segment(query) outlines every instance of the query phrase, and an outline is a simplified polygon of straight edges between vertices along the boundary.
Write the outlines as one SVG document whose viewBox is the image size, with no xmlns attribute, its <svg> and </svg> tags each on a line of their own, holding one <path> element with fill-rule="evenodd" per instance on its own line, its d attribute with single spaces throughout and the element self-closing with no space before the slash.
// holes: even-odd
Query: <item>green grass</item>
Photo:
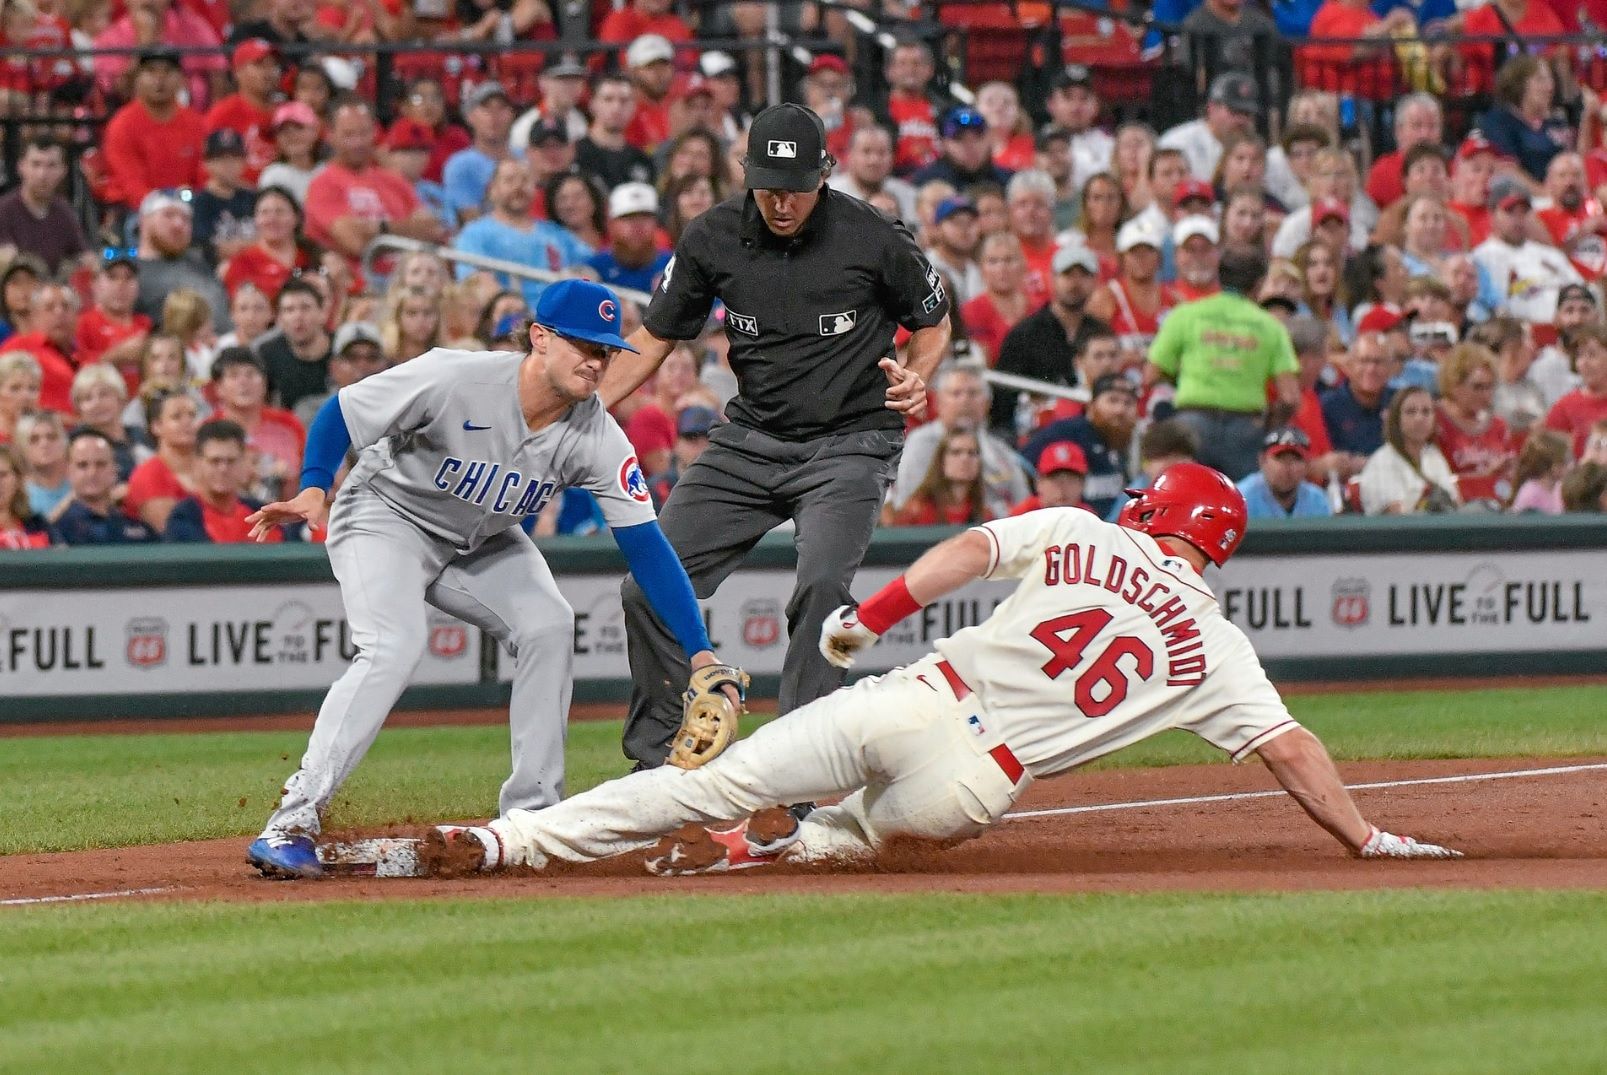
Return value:
<svg viewBox="0 0 1607 1075">
<path fill-rule="evenodd" d="M 1004 896 L 692 898 L 287 905 L 162 905 L 41 909 L 1 915 L 0 1069 L 9 1072 L 484 1072 L 1003 1073 L 1428 1073 L 1599 1072 L 1607 1068 L 1602 982 L 1607 980 L 1607 896 L 1600 893 L 1399 892 L 1253 896 Z"/>
<path fill-rule="evenodd" d="M 306 735 L 296 731 L 9 739 L 0 751 L 0 854 L 173 841 L 255 833 L 261 825 L 305 746 Z M 1339 758 L 1607 755 L 1607 687 L 1581 686 L 1540 689 L 1299 696 L 1289 699 L 1293 713 L 1320 734 Z M 331 825 L 378 825 L 402 820 L 482 817 L 494 811 L 496 795 L 508 767 L 507 731 L 503 726 L 387 730 L 338 798 Z M 616 722 L 577 723 L 570 728 L 568 788 L 572 793 L 625 771 Z M 1221 762 L 1223 756 L 1191 735 L 1170 732 L 1105 760 L 1099 767 Z"/>
</svg>

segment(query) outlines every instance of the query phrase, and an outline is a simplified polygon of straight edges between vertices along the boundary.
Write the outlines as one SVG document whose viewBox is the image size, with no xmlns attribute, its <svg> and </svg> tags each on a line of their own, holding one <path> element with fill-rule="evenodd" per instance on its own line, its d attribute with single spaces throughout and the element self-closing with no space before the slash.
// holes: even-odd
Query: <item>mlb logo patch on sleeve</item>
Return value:
<svg viewBox="0 0 1607 1075">
<path fill-rule="evenodd" d="M 839 313 L 821 315 L 819 321 L 819 333 L 824 336 L 831 336 L 849 333 L 856 325 L 856 312 L 851 310 Z"/>
</svg>

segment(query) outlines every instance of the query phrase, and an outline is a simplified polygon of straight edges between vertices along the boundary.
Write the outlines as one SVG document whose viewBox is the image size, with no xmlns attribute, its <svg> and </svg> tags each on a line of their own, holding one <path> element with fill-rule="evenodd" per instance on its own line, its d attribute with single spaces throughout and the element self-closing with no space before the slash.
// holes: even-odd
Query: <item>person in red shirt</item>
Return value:
<svg viewBox="0 0 1607 1075">
<path fill-rule="evenodd" d="M 282 497 L 287 489 L 293 489 L 300 472 L 306 431 L 291 412 L 267 405 L 269 386 L 266 367 L 262 359 L 247 347 L 226 348 L 215 360 L 212 372 L 214 389 L 218 404 L 217 417 L 230 419 L 242 428 L 254 460 L 255 476 L 247 485 L 270 500 Z"/>
<path fill-rule="evenodd" d="M 177 101 L 182 79 L 177 53 L 163 47 L 140 54 L 134 80 L 134 99 L 116 111 L 106 126 L 101 149 L 110 178 L 110 198 L 127 209 L 136 209 L 146 194 L 155 189 L 197 187 L 203 183 L 202 153 L 206 132 L 205 122 L 197 112 Z"/>
<path fill-rule="evenodd" d="M 902 509 L 884 508 L 883 525 L 904 526 L 959 525 L 980 523 L 988 520 L 980 443 L 976 432 L 957 428 L 945 434 L 924 477 Z"/>
<path fill-rule="evenodd" d="M 1506 423 L 1491 411 L 1498 375 L 1494 353 L 1476 344 L 1462 344 L 1452 349 L 1442 361 L 1439 373 L 1441 398 L 1437 408 L 1437 442 L 1458 481 L 1458 489 L 1464 502 L 1481 500 L 1503 505 L 1511 499 L 1516 450 Z"/>
<path fill-rule="evenodd" d="M 196 439 L 196 493 L 179 501 L 169 516 L 164 534 L 166 541 L 185 543 L 207 542 L 222 544 L 245 543 L 253 540 L 246 517 L 263 507 L 262 503 L 244 496 L 248 456 L 245 433 L 238 423 L 225 419 L 214 419 L 201 426 Z M 271 527 L 260 540 L 271 543 L 284 542 L 286 533 L 279 527 Z"/>
<path fill-rule="evenodd" d="M 1467 13 L 1461 20 L 1461 35 L 1470 38 L 1509 38 L 1557 37 L 1568 33 L 1549 0 L 1494 0 Z M 1459 58 L 1465 69 L 1458 91 L 1488 93 L 1493 89 L 1497 64 L 1496 53 L 1505 46 L 1486 40 L 1465 42 L 1459 49 Z M 1561 43 L 1547 47 L 1546 52 L 1565 56 Z"/>
<path fill-rule="evenodd" d="M 1301 84 L 1306 87 L 1362 96 L 1374 100 L 1388 100 L 1395 95 L 1396 80 L 1388 40 L 1397 29 L 1415 29 L 1415 19 L 1410 8 L 1398 7 L 1382 18 L 1375 14 L 1366 0 L 1326 0 L 1313 17 L 1307 34 L 1313 42 L 1328 40 L 1335 43 L 1306 45 L 1296 50 Z M 1361 39 L 1379 39 L 1379 44 L 1355 44 Z"/>
<path fill-rule="evenodd" d="M 445 163 L 452 155 L 470 146 L 473 140 L 465 128 L 447 120 L 444 92 L 439 81 L 432 77 L 419 77 L 412 82 L 401 102 L 400 115 L 396 123 L 405 118 L 422 124 L 434 134 L 430 155 L 424 171 L 424 178 L 432 182 L 441 182 Z"/>
<path fill-rule="evenodd" d="M 42 373 L 41 407 L 67 415 L 72 414 L 71 385 L 77 366 L 73 360 L 75 327 L 78 302 L 76 294 L 65 285 L 47 283 L 35 289 L 30 298 L 25 332 L 13 336 L 0 347 L 0 352 L 23 351 L 33 356 L 39 363 Z"/>
<path fill-rule="evenodd" d="M 1029 312 L 1042 306 L 1051 298 L 1053 274 L 1052 263 L 1057 247 L 1054 222 L 1055 185 L 1049 174 L 1036 170 L 1031 170 L 1012 176 L 1005 190 L 1011 230 L 1020 242 L 1027 267 L 1024 286 L 1029 302 Z"/>
<path fill-rule="evenodd" d="M 669 40 L 657 34 L 647 34 L 633 40 L 625 53 L 625 67 L 635 92 L 636 108 L 626 132 L 626 141 L 637 148 L 650 153 L 669 137 L 671 129 L 670 111 L 675 73 L 671 63 L 675 51 Z"/>
<path fill-rule="evenodd" d="M 1031 511 L 1049 507 L 1085 507 L 1082 497 L 1088 471 L 1087 457 L 1081 446 L 1071 441 L 1056 441 L 1045 447 L 1039 459 L 1036 492 L 1011 508 L 1009 515 L 1013 517 Z"/>
<path fill-rule="evenodd" d="M 13 446 L 0 444 L 0 550 L 22 550 L 47 548 L 52 542 L 52 530 L 44 520 L 32 511 L 26 489 L 24 461 Z"/>
<path fill-rule="evenodd" d="M 82 365 L 103 361 L 114 365 L 123 376 L 131 396 L 138 389 L 139 367 L 146 339 L 153 326 L 152 319 L 133 310 L 138 291 L 137 266 L 132 255 L 125 251 L 117 251 L 101 263 L 91 285 L 93 304 L 79 315 L 74 333 L 74 357 Z"/>
<path fill-rule="evenodd" d="M 607 15 L 598 30 L 597 37 L 600 42 L 623 45 L 648 34 L 658 35 L 672 42 L 685 42 L 692 39 L 692 31 L 685 21 L 672 11 L 673 0 L 631 0 L 626 6 L 616 8 Z"/>
<path fill-rule="evenodd" d="M 1587 189 L 1584 162 L 1577 153 L 1565 152 L 1553 157 L 1547 168 L 1543 189 L 1552 202 L 1550 206 L 1536 211 L 1535 216 L 1546 229 L 1554 243 L 1567 254 L 1575 267 L 1586 280 L 1600 280 L 1607 271 L 1607 217 L 1600 202 Z"/>
<path fill-rule="evenodd" d="M 1413 93 L 1402 99 L 1396 106 L 1394 122 L 1395 149 L 1376 158 L 1368 174 L 1365 187 L 1367 193 L 1382 210 L 1406 195 L 1403 173 L 1405 154 L 1416 146 L 1423 144 L 1438 146 L 1443 143 L 1443 112 L 1437 98 L 1427 93 Z"/>
<path fill-rule="evenodd" d="M 938 155 L 938 119 L 941 110 L 928 94 L 928 89 L 935 72 L 931 51 L 925 43 L 917 40 L 897 43 L 890 53 L 885 68 L 885 75 L 890 88 L 886 109 L 887 116 L 896 135 L 894 171 L 901 176 L 907 176 L 935 160 Z"/>
<path fill-rule="evenodd" d="M 804 104 L 821 117 L 827 133 L 826 145 L 829 152 L 841 161 L 847 161 L 854 131 L 869 119 L 856 114 L 862 110 L 850 105 L 856 88 L 846 63 L 841 57 L 829 54 L 816 55 L 809 67 L 803 83 Z"/>
<path fill-rule="evenodd" d="M 156 532 L 162 532 L 175 505 L 194 491 L 194 462 L 196 437 L 200 414 L 198 404 L 183 389 L 151 386 L 142 391 L 147 429 L 156 446 L 156 454 L 138 465 L 131 474 L 123 503 L 125 513 L 144 522 Z"/>
<path fill-rule="evenodd" d="M 277 148 L 272 135 L 274 124 L 275 98 L 281 74 L 280 61 L 272 45 L 263 39 L 253 38 L 242 42 L 233 49 L 232 62 L 237 92 L 218 101 L 206 114 L 205 123 L 207 134 L 224 127 L 240 133 L 246 152 L 246 163 L 243 179 L 247 186 L 254 186 L 261 171 L 277 158 Z"/>
<path fill-rule="evenodd" d="M 1499 161 L 1505 159 L 1476 128 L 1464 140 L 1458 148 L 1451 170 L 1451 196 L 1448 207 L 1463 218 L 1467 226 L 1471 247 L 1476 247 L 1489 237 L 1491 230 L 1490 210 L 1487 203 L 1489 186 Z"/>
<path fill-rule="evenodd" d="M 1120 259 L 1120 271 L 1117 277 L 1100 286 L 1089 300 L 1086 310 L 1088 315 L 1109 325 L 1120 341 L 1124 368 L 1143 368 L 1163 316 L 1176 305 L 1176 294 L 1158 279 L 1164 235 L 1143 217 L 1136 217 L 1123 226 L 1118 236 L 1117 246 Z"/>
<path fill-rule="evenodd" d="M 1317 390 L 1329 365 L 1330 338 L 1326 326 L 1309 314 L 1290 317 L 1287 327 L 1300 366 L 1299 377 L 1301 396 L 1298 408 L 1287 424 L 1306 434 L 1309 443 L 1311 480 L 1320 485 L 1337 466 L 1343 466 L 1342 481 L 1358 471 L 1365 458 L 1336 454 L 1324 419 Z M 1268 406 L 1276 401 L 1276 388 L 1268 384 Z"/>
<path fill-rule="evenodd" d="M 1576 459 L 1583 456 L 1593 425 L 1607 419 L 1607 325 L 1587 324 L 1575 329 L 1566 343 L 1574 369 L 1581 381 L 1581 386 L 1558 399 L 1544 419 L 1544 427 L 1571 436 L 1573 454 Z"/>
<path fill-rule="evenodd" d="M 253 243 L 237 252 L 224 266 L 223 283 L 231 298 L 243 284 L 252 284 L 273 304 L 280 290 L 296 272 L 310 268 L 314 261 L 302 233 L 302 211 L 288 191 L 277 187 L 269 187 L 259 192 L 253 216 L 256 237 Z"/>
<path fill-rule="evenodd" d="M 411 184 L 402 175 L 375 163 L 377 128 L 371 105 L 359 98 L 344 98 L 335 108 L 329 138 L 335 155 L 309 185 L 305 208 L 307 234 L 316 242 L 346 255 L 356 272 L 366 245 L 380 234 L 391 233 L 428 242 L 443 242 L 447 231 L 434 213 L 422 204 Z"/>
<path fill-rule="evenodd" d="M 989 366 L 996 364 L 1005 335 L 1032 310 L 1031 303 L 1025 290 L 1026 262 L 1019 240 L 1007 232 L 989 234 L 979 247 L 979 267 L 984 290 L 961 307 L 960 314 L 969 339 L 984 350 Z"/>
<path fill-rule="evenodd" d="M 183 4 L 175 4 L 170 0 L 129 0 L 124 15 L 93 37 L 94 73 L 101 90 L 110 97 L 121 98 L 126 92 L 124 79 L 134 50 L 194 50 L 181 54 L 173 51 L 171 60 L 182 72 L 181 84 L 188 88 L 190 105 L 198 110 L 205 108 L 215 89 L 221 86 L 227 62 L 219 47 L 222 42 L 209 23 Z"/>
</svg>

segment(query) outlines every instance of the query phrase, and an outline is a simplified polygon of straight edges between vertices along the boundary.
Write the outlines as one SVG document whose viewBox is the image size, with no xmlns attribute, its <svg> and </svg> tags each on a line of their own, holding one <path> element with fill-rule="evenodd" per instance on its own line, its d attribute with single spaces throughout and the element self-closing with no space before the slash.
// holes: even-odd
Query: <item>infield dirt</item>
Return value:
<svg viewBox="0 0 1607 1075">
<path fill-rule="evenodd" d="M 645 875 L 638 855 L 542 875 L 516 874 L 437 880 L 332 879 L 310 883 L 261 880 L 243 861 L 247 838 L 0 858 L 0 900 L 34 900 L 78 894 L 162 890 L 136 899 L 302 900 L 455 897 L 626 897 L 696 890 L 702 893 L 921 891 L 1000 892 L 1284 891 L 1402 887 L 1607 887 L 1607 769 L 1506 779 L 1356 790 L 1363 813 L 1382 827 L 1465 850 L 1466 860 L 1446 862 L 1365 862 L 1349 858 L 1285 796 L 1005 820 L 980 839 L 946 850 L 902 848 L 871 867 L 825 871 L 785 865 L 724 875 L 666 880 Z M 1190 766 L 1077 773 L 1033 786 L 1016 809 L 1035 810 L 1268 790 L 1277 787 L 1262 765 Z M 1601 761 L 1518 759 L 1342 763 L 1347 784 L 1530 770 Z"/>
</svg>

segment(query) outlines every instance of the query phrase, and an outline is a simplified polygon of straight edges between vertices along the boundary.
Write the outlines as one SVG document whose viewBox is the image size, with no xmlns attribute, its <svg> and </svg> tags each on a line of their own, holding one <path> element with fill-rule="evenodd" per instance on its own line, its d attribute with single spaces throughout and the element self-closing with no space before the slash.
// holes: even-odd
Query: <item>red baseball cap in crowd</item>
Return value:
<svg viewBox="0 0 1607 1075">
<path fill-rule="evenodd" d="M 423 122 L 405 117 L 397 120 L 386 134 L 384 142 L 385 148 L 394 151 L 418 150 L 429 151 L 434 147 L 434 134 Z"/>
<path fill-rule="evenodd" d="M 1271 456 L 1286 453 L 1294 454 L 1303 459 L 1310 458 L 1310 440 L 1303 431 L 1295 427 L 1282 427 L 1268 432 L 1263 441 L 1263 451 Z"/>
<path fill-rule="evenodd" d="M 1350 208 L 1343 200 L 1331 197 L 1318 199 L 1313 203 L 1311 211 L 1311 222 L 1314 227 L 1320 224 L 1326 219 L 1335 218 L 1348 225 L 1350 221 Z"/>
<path fill-rule="evenodd" d="M 1172 203 L 1174 208 L 1180 206 L 1185 201 L 1191 198 L 1203 199 L 1208 204 L 1214 204 L 1216 199 L 1214 188 L 1207 182 L 1194 178 L 1188 178 L 1179 182 L 1174 189 Z"/>
<path fill-rule="evenodd" d="M 289 101 L 278 106 L 273 114 L 272 129 L 276 130 L 287 124 L 294 124 L 318 129 L 321 125 L 317 115 L 310 106 L 300 101 Z"/>
<path fill-rule="evenodd" d="M 847 74 L 849 69 L 847 63 L 842 57 L 827 53 L 816 55 L 808 68 L 808 74 L 812 75 L 822 71 L 833 71 L 838 73 Z"/>
<path fill-rule="evenodd" d="M 250 38 L 237 45 L 232 54 L 232 67 L 237 70 L 245 66 L 270 58 L 277 60 L 277 51 L 271 43 L 261 38 Z"/>
<path fill-rule="evenodd" d="M 1507 155 L 1494 145 L 1481 130 L 1474 128 L 1464 139 L 1460 144 L 1455 155 L 1457 160 L 1464 160 L 1481 153 L 1489 153 L 1499 159 L 1506 159 Z"/>
<path fill-rule="evenodd" d="M 1038 473 L 1046 476 L 1059 471 L 1071 471 L 1080 475 L 1086 476 L 1088 472 L 1088 464 L 1084 450 L 1073 441 L 1056 441 L 1045 447 L 1039 458 Z"/>
<path fill-rule="evenodd" d="M 1405 321 L 1405 317 L 1386 303 L 1373 306 L 1356 326 L 1358 332 L 1367 333 L 1387 333 L 1401 328 Z"/>
</svg>

